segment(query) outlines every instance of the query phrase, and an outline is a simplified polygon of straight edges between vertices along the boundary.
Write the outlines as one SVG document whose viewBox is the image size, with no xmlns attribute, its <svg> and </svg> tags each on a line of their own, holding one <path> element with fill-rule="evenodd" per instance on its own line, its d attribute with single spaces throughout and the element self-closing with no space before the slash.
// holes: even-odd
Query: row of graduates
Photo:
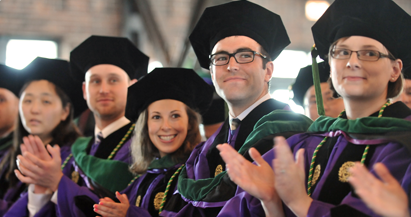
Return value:
<svg viewBox="0 0 411 217">
<path fill-rule="evenodd" d="M 15 190 L 20 191 L 26 182 L 30 187 L 4 216 L 93 216 L 97 213 L 106 216 L 360 216 L 394 215 L 380 212 L 375 204 L 359 198 L 348 182 L 351 168 L 358 160 L 374 173 L 373 166 L 380 162 L 384 163 L 405 192 L 409 192 L 409 185 L 411 110 L 401 102 L 391 104 L 387 100 L 401 93 L 403 80 L 402 69 L 407 69 L 411 61 L 409 37 L 411 17 L 391 0 L 336 0 L 312 28 L 318 54 L 331 65 L 332 89 L 342 97 L 346 110 L 337 118 L 321 116 L 313 123 L 307 117 L 291 113 L 287 105 L 270 98 L 267 85 L 273 72 L 273 61 L 290 42 L 280 17 L 267 9 L 246 1 L 238 1 L 207 8 L 191 34 L 190 40 L 202 67 L 210 70 L 216 91 L 227 103 L 230 116 L 208 141 L 200 143 L 198 127 L 200 114 L 206 110 L 212 98 L 212 89 L 190 69 L 158 68 L 145 76 L 148 58 L 125 39 L 96 36 L 90 37 L 71 52 L 70 63 L 39 58 L 33 62 L 46 67 L 40 70 L 33 66 L 33 73 L 24 74 L 24 79 L 7 79 L 6 86 L 25 83 L 20 92 L 20 121 L 14 136 L 21 139 L 3 156 L 8 166 L 2 166 L 2 182 L 14 179 L 14 187 L 6 189 L 3 198 Z M 96 118 L 95 137 L 78 137 L 71 118 L 86 108 L 83 97 Z M 408 212 L 409 202 L 400 201 L 404 209 L 384 209 L 388 211 Z M 58 62 L 66 66 L 55 70 L 51 66 Z M 272 151 L 273 137 L 284 136 L 276 140 L 276 147 Z M 56 123 L 42 125 L 51 116 Z M 370 175 L 363 167 L 357 166 L 363 175 Z M 44 120 L 33 114 L 45 112 Z M 67 121 L 62 130 L 58 127 Z M 274 158 L 273 169 L 269 166 Z M 45 144 L 60 144 L 53 147 Z"/>
</svg>

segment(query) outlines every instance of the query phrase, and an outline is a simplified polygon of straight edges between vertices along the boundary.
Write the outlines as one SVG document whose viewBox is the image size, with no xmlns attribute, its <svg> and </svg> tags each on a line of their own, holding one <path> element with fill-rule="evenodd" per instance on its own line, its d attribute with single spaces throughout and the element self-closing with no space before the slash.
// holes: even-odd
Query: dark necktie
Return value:
<svg viewBox="0 0 411 217">
<path fill-rule="evenodd" d="M 241 122 L 238 118 L 234 118 L 233 120 L 232 118 L 231 125 L 231 130 L 234 131 L 237 129 Z"/>
</svg>

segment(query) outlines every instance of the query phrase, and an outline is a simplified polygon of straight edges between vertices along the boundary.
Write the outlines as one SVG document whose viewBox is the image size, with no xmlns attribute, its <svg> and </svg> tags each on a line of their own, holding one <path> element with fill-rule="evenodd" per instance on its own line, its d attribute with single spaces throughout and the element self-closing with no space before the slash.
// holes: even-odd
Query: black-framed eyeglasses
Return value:
<svg viewBox="0 0 411 217">
<path fill-rule="evenodd" d="M 388 54 L 384 54 L 376 50 L 365 50 L 353 51 L 348 49 L 342 49 L 336 48 L 331 51 L 331 56 L 335 59 L 349 59 L 354 51 L 357 53 L 357 57 L 359 60 L 368 61 L 377 61 L 381 58 L 388 58 L 392 60 L 396 60 L 395 59 L 392 55 Z"/>
<path fill-rule="evenodd" d="M 266 58 L 268 58 L 266 56 L 256 51 L 250 51 L 238 51 L 234 53 L 225 53 L 227 52 L 213 54 L 209 56 L 211 64 L 218 66 L 220 66 L 228 64 L 232 56 L 233 58 L 234 56 L 235 61 L 240 64 L 243 64 L 253 62 L 256 54 L 260 56 L 265 59 Z"/>
</svg>

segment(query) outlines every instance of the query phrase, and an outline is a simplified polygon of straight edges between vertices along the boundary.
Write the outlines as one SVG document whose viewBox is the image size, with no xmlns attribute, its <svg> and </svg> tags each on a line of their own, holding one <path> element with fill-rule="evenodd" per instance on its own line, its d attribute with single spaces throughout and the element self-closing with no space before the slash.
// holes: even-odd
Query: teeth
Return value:
<svg viewBox="0 0 411 217">
<path fill-rule="evenodd" d="M 176 135 L 172 135 L 170 136 L 160 136 L 159 135 L 160 139 L 168 141 L 174 138 Z"/>
</svg>

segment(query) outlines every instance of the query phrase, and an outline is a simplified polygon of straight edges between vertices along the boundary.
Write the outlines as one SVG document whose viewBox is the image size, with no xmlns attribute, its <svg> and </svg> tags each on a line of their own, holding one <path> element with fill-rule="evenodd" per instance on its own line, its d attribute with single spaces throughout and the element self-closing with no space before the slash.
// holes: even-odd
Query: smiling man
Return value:
<svg viewBox="0 0 411 217">
<path fill-rule="evenodd" d="M 204 12 L 190 36 L 190 40 L 202 68 L 209 69 L 217 94 L 227 102 L 229 111 L 228 118 L 218 130 L 204 143 L 199 144 L 186 162 L 186 167 L 181 173 L 177 187 L 178 193 L 173 195 L 161 215 L 168 216 L 216 216 L 222 207 L 235 193 L 236 185 L 232 183 L 226 174 L 225 165 L 216 146 L 223 143 L 228 143 L 242 154 L 246 154 L 249 147 L 244 146 L 246 139 L 253 130 L 255 125 L 260 118 L 275 110 L 289 109 L 287 105 L 271 98 L 269 92 L 269 84 L 274 68 L 273 61 L 290 42 L 280 16 L 256 4 L 246 1 L 236 1 L 208 8 Z M 257 149 L 263 153 L 272 147 L 272 140 Z"/>
</svg>

